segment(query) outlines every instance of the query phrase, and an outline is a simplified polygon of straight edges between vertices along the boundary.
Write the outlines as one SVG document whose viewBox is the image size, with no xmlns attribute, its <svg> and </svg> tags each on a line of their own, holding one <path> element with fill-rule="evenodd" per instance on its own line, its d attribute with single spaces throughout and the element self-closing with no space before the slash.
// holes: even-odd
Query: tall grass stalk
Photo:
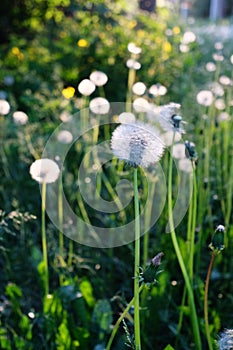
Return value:
<svg viewBox="0 0 233 350">
<path fill-rule="evenodd" d="M 135 249 L 134 272 L 134 324 L 135 346 L 135 350 L 141 350 L 140 324 L 140 316 L 139 289 L 139 283 L 138 279 L 140 263 L 140 224 L 139 207 L 138 184 L 138 170 L 135 166 L 134 171 L 134 200 L 135 222 Z"/>
<path fill-rule="evenodd" d="M 202 350 L 201 341 L 199 327 L 197 315 L 193 291 L 190 279 L 183 259 L 178 242 L 174 226 L 173 216 L 172 209 L 172 174 L 173 160 L 172 156 L 173 146 L 175 137 L 175 133 L 174 131 L 172 146 L 171 146 L 168 177 L 168 212 L 171 235 L 173 246 L 178 260 L 187 290 L 190 309 L 190 313 L 194 339 L 195 343 L 195 350 Z"/>
<path fill-rule="evenodd" d="M 45 295 L 46 297 L 49 293 L 49 279 L 48 262 L 47 249 L 46 230 L 45 216 L 46 210 L 46 182 L 43 182 L 42 185 L 42 198 L 41 213 L 42 227 L 41 225 L 42 241 L 43 260 L 44 274 L 44 289 Z"/>
</svg>

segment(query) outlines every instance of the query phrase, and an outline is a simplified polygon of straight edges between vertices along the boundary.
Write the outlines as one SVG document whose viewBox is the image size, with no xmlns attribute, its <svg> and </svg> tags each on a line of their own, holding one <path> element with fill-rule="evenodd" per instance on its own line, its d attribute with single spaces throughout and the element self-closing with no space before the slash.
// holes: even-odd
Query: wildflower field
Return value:
<svg viewBox="0 0 233 350">
<path fill-rule="evenodd" d="M 39 0 L 36 8 L 27 5 L 29 16 L 19 10 L 10 27 L 6 20 L 1 40 L 0 75 L 0 305 L 0 350 L 121 350 L 125 349 L 148 350 L 233 349 L 233 218 L 232 213 L 233 169 L 233 29 L 229 19 L 217 24 L 190 18 L 181 18 L 175 6 L 157 8 L 156 13 L 144 12 L 122 0 L 115 1 L 101 0 L 96 2 L 76 1 L 48 1 L 45 8 Z"/>
</svg>

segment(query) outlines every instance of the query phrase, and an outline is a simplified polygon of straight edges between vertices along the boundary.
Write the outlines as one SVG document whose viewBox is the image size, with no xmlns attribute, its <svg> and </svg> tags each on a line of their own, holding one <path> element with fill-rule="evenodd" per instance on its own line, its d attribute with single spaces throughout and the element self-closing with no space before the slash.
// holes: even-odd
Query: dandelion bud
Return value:
<svg viewBox="0 0 233 350">
<path fill-rule="evenodd" d="M 210 244 L 209 243 L 209 248 L 216 254 L 220 253 L 224 248 L 224 237 L 225 227 L 222 225 L 218 225 L 212 238 L 212 240 Z"/>
<path fill-rule="evenodd" d="M 198 159 L 198 156 L 196 151 L 195 150 L 195 144 L 186 140 L 185 143 L 185 151 L 186 157 L 190 159 L 190 160 L 195 162 L 196 163 Z"/>
<path fill-rule="evenodd" d="M 140 281 L 143 282 L 149 286 L 153 285 L 158 280 L 156 280 L 158 273 L 158 268 L 161 264 L 161 259 L 164 255 L 163 252 L 160 252 L 152 259 L 149 265 L 140 275 Z"/>
</svg>

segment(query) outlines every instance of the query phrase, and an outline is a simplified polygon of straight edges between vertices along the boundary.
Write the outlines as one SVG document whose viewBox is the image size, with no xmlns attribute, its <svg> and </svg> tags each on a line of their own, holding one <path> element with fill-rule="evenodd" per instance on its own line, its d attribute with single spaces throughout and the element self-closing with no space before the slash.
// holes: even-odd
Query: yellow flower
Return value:
<svg viewBox="0 0 233 350">
<path fill-rule="evenodd" d="M 79 39 L 77 43 L 78 46 L 81 47 L 88 47 L 89 45 L 90 44 L 86 41 L 88 40 L 83 39 Z"/>
<path fill-rule="evenodd" d="M 20 51 L 18 47 L 13 47 L 12 49 L 12 53 L 17 56 L 20 54 Z"/>
<path fill-rule="evenodd" d="M 164 52 L 169 53 L 172 51 L 172 45 L 167 41 L 165 41 L 162 46 Z"/>
<path fill-rule="evenodd" d="M 180 27 L 176 26 L 175 27 L 174 26 L 172 30 L 175 35 L 179 34 L 181 30 L 180 31 Z"/>
<path fill-rule="evenodd" d="M 132 20 L 128 22 L 128 27 L 129 29 L 133 29 L 137 24 L 137 21 L 136 20 Z"/>
<path fill-rule="evenodd" d="M 75 92 L 75 89 L 73 87 L 69 86 L 68 87 L 63 89 L 62 91 L 62 95 L 67 99 L 69 99 L 73 97 Z"/>
</svg>

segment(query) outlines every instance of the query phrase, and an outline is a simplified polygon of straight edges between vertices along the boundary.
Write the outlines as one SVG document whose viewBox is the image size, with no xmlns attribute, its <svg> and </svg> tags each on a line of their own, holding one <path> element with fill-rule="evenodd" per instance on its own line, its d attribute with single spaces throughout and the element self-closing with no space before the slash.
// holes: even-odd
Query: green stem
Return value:
<svg viewBox="0 0 233 350">
<path fill-rule="evenodd" d="M 175 132 L 174 134 L 173 141 L 171 149 L 168 178 L 168 208 L 169 222 L 171 234 L 172 241 L 176 254 L 179 263 L 183 276 L 187 290 L 191 315 L 191 320 L 192 324 L 193 332 L 196 348 L 196 350 L 200 350 L 202 349 L 198 322 L 193 292 L 189 277 L 187 272 L 183 258 L 180 249 L 176 235 L 173 218 L 172 209 L 172 165 L 173 167 L 172 160 L 172 155 L 173 145 L 175 136 Z"/>
<path fill-rule="evenodd" d="M 134 304 L 134 296 L 128 304 L 124 311 L 118 319 L 113 329 L 109 340 L 106 346 L 106 350 L 110 350 L 111 348 L 112 343 L 117 332 L 120 324 L 127 314 L 129 310 Z M 139 289 L 139 293 L 141 292 L 144 286 L 145 285 L 141 285 Z"/>
<path fill-rule="evenodd" d="M 63 264 L 64 254 L 64 245 L 63 226 L 63 210 L 62 191 L 62 175 L 60 175 L 59 182 L 58 202 L 58 211 L 59 229 L 59 254 L 62 261 Z M 62 285 L 63 281 L 63 274 L 60 274 L 59 278 L 60 282 L 60 285 Z"/>
<path fill-rule="evenodd" d="M 48 295 L 49 293 L 49 281 L 48 262 L 47 250 L 46 233 L 45 220 L 46 200 L 46 182 L 43 182 L 42 185 L 42 206 L 41 210 L 42 220 L 42 229 L 41 227 L 42 233 L 42 249 L 43 253 L 44 273 L 44 289 L 45 295 Z"/>
<path fill-rule="evenodd" d="M 134 323 L 135 345 L 135 350 L 141 350 L 140 327 L 140 320 L 139 299 L 139 283 L 138 279 L 140 263 L 140 224 L 139 207 L 138 188 L 137 179 L 138 169 L 134 167 L 134 198 L 135 220 L 135 250 L 134 273 Z"/>
<path fill-rule="evenodd" d="M 206 334 L 209 350 L 213 350 L 210 333 L 208 315 L 208 294 L 210 277 L 214 261 L 215 257 L 215 253 L 213 253 L 211 257 L 211 258 L 207 274 L 205 287 L 204 302 L 204 312 L 205 326 Z"/>
</svg>

